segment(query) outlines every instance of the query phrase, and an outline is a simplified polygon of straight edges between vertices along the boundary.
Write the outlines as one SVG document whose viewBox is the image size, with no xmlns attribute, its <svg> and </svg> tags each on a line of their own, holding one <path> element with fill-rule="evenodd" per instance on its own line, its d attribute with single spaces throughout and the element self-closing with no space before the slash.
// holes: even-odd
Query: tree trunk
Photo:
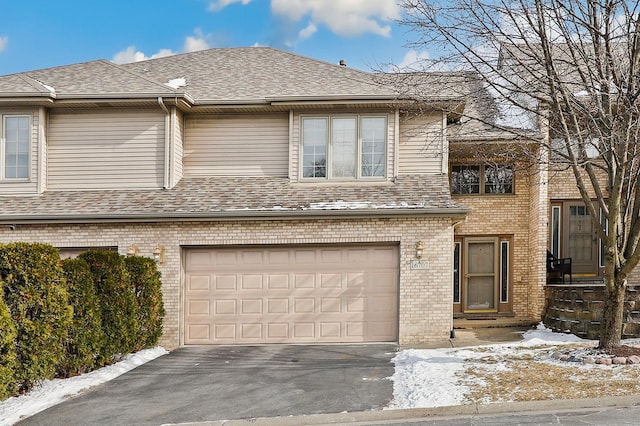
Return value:
<svg viewBox="0 0 640 426">
<path fill-rule="evenodd" d="M 598 349 L 608 350 L 620 346 L 622 333 L 623 317 L 626 289 L 626 280 L 619 282 L 613 277 L 606 277 L 605 288 L 605 297 L 601 323 L 601 329 Z"/>
</svg>

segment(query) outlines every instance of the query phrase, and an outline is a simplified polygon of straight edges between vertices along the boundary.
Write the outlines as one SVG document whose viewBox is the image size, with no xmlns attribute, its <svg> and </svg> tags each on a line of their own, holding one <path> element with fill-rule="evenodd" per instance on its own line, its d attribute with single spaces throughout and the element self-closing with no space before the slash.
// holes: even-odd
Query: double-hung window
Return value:
<svg viewBox="0 0 640 426">
<path fill-rule="evenodd" d="M 0 180 L 29 179 L 30 137 L 30 117 L 25 115 L 3 115 L 2 118 L 2 131 L 0 137 Z"/>
<path fill-rule="evenodd" d="M 337 115 L 333 116 L 301 117 L 302 157 L 302 178 L 309 179 L 347 179 L 382 178 L 386 176 L 387 121 L 385 116 Z"/>
</svg>

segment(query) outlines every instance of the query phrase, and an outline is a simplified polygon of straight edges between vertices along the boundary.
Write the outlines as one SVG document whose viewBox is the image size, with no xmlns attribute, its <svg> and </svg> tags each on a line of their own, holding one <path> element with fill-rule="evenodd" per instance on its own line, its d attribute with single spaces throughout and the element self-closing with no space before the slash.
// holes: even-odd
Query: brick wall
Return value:
<svg viewBox="0 0 640 426">
<path fill-rule="evenodd" d="M 182 286 L 182 246 L 215 246 L 257 244 L 340 244 L 386 242 L 400 243 L 399 344 L 408 345 L 448 338 L 452 325 L 452 263 L 453 235 L 450 218 L 416 218 L 286 221 L 282 220 L 262 221 L 177 222 L 157 223 L 132 223 L 49 225 L 19 225 L 13 231 L 4 226 L 0 230 L 0 243 L 16 241 L 43 242 L 62 248 L 75 247 L 117 246 L 120 254 L 125 254 L 133 243 L 140 248 L 140 255 L 151 257 L 157 244 L 165 245 L 165 262 L 159 265 L 162 277 L 166 315 L 162 345 L 171 349 L 181 344 Z M 429 270 L 412 270 L 409 265 L 415 254 L 415 242 L 423 240 L 426 246 L 424 260 L 429 261 Z"/>
<path fill-rule="evenodd" d="M 510 238 L 511 261 L 510 268 L 511 293 L 509 298 L 512 302 L 513 313 L 518 317 L 529 317 L 532 313 L 529 308 L 531 271 L 534 260 L 531 255 L 529 222 L 538 218 L 531 218 L 529 213 L 531 209 L 530 178 L 524 173 L 516 173 L 515 186 L 515 193 L 503 195 L 494 194 L 490 195 L 455 195 L 454 200 L 472 209 L 465 222 L 457 226 L 455 230 L 456 237 L 486 236 L 498 236 Z"/>
</svg>

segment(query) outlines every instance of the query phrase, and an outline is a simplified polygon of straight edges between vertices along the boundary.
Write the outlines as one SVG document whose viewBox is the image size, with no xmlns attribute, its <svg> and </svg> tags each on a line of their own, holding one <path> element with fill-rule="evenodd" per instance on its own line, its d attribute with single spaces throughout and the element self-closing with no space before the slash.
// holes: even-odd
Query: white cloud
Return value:
<svg viewBox="0 0 640 426">
<path fill-rule="evenodd" d="M 0 52 L 4 51 L 6 49 L 9 40 L 7 36 L 2 37 L 1 35 L 0 37 Z"/>
<path fill-rule="evenodd" d="M 148 57 L 144 52 L 136 50 L 136 47 L 132 45 L 114 55 L 112 61 L 118 64 L 121 64 L 135 62 L 169 56 L 179 53 L 188 53 L 207 49 L 211 47 L 209 42 L 207 40 L 211 36 L 203 34 L 200 29 L 196 28 L 194 31 L 194 36 L 190 36 L 186 37 L 183 47 L 181 52 L 175 52 L 170 49 L 162 49 Z"/>
<path fill-rule="evenodd" d="M 428 60 L 429 56 L 428 52 L 421 52 L 419 53 L 412 49 L 407 52 L 402 60 L 398 65 L 399 70 L 404 72 L 421 70 L 423 68 L 424 62 Z"/>
<path fill-rule="evenodd" d="M 236 3 L 242 3 L 240 4 L 245 5 L 250 4 L 251 0 L 212 0 L 209 4 L 209 11 L 218 11 L 223 9 L 231 4 Z"/>
<path fill-rule="evenodd" d="M 186 38 L 183 49 L 183 52 L 193 52 L 210 48 L 208 42 L 203 38 L 189 36 Z"/>
<path fill-rule="evenodd" d="M 309 25 L 299 32 L 299 38 L 303 40 L 308 38 L 312 36 L 317 30 L 317 27 L 312 21 Z"/>
<path fill-rule="evenodd" d="M 163 57 L 170 56 L 176 53 L 169 49 L 162 49 L 157 52 L 149 57 L 146 56 L 143 52 L 136 50 L 134 45 L 128 47 L 124 50 L 119 52 L 114 55 L 113 62 L 120 64 L 135 62 Z"/>
<path fill-rule="evenodd" d="M 274 14 L 285 18 L 291 21 L 298 21 L 310 14 L 312 25 L 324 24 L 333 32 L 341 36 L 351 36 L 366 33 L 373 33 L 389 38 L 391 31 L 390 25 L 384 25 L 384 23 L 400 17 L 399 7 L 396 0 L 271 0 L 271 9 Z"/>
</svg>

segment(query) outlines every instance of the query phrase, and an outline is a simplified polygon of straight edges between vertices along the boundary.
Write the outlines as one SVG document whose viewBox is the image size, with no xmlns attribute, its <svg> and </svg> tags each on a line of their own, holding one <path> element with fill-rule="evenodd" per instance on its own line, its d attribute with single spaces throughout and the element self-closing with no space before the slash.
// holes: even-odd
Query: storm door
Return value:
<svg viewBox="0 0 640 426">
<path fill-rule="evenodd" d="M 499 263 L 498 242 L 498 238 L 477 238 L 465 238 L 465 276 L 464 285 L 465 289 L 464 294 L 464 312 L 470 312 L 476 311 L 485 312 L 497 312 L 498 308 L 498 279 Z"/>
</svg>

